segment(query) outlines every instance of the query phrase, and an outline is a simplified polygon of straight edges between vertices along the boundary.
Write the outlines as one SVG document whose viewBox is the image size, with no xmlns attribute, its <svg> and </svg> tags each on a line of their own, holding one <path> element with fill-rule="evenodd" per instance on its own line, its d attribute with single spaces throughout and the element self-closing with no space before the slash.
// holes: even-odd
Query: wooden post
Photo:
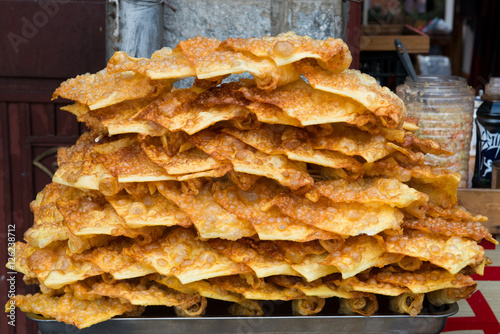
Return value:
<svg viewBox="0 0 500 334">
<path fill-rule="evenodd" d="M 360 61 L 360 51 L 361 31 L 361 27 L 363 4 L 362 2 L 350 1 L 349 4 L 349 16 L 347 24 L 347 28 L 345 34 L 345 40 L 348 45 L 352 55 L 353 59 L 350 68 L 355 69 L 359 69 Z"/>
<path fill-rule="evenodd" d="M 164 26 L 163 25 L 163 0 L 108 0 L 106 8 L 106 59 L 109 60 L 116 51 L 126 51 L 130 56 L 137 57 L 150 57 L 152 53 L 162 47 Z"/>
</svg>

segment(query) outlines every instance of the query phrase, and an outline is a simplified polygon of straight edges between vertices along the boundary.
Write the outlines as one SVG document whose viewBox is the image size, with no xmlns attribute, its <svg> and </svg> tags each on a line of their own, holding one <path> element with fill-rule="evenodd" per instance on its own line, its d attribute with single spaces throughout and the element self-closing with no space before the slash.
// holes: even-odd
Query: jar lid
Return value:
<svg viewBox="0 0 500 334">
<path fill-rule="evenodd" d="M 485 85 L 485 93 L 482 98 L 485 100 L 495 102 L 500 101 L 500 77 L 494 77 L 490 78 L 489 83 Z"/>
<path fill-rule="evenodd" d="M 485 94 L 490 95 L 500 95 L 500 77 L 492 77 L 489 81 L 489 83 L 485 85 Z"/>
</svg>

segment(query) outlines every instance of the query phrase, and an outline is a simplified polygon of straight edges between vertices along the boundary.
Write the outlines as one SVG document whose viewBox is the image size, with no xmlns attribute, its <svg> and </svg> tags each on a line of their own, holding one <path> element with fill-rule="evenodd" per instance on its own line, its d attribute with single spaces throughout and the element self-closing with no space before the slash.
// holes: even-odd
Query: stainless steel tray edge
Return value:
<svg viewBox="0 0 500 334">
<path fill-rule="evenodd" d="M 73 333 L 90 334 L 104 334 L 108 333 L 131 334 L 147 333 L 192 334 L 198 333 L 209 334 L 255 333 L 259 334 L 284 333 L 288 334 L 339 333 L 407 333 L 411 334 L 430 333 L 440 333 L 446 324 L 447 318 L 458 312 L 458 305 L 454 303 L 447 306 L 446 310 L 433 313 L 421 314 L 415 317 L 407 315 L 391 315 L 377 314 L 367 317 L 356 315 L 287 316 L 240 317 L 218 316 L 185 318 L 179 317 L 148 317 L 114 318 L 81 330 L 71 325 L 66 324 L 31 313 L 26 314 L 29 318 L 37 322 L 42 334 L 69 334 Z"/>
</svg>

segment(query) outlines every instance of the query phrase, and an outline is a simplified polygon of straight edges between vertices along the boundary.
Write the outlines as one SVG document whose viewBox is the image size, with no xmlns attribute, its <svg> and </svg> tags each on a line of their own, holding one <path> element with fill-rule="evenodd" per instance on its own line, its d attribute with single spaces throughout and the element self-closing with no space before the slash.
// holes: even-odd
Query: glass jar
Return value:
<svg viewBox="0 0 500 334">
<path fill-rule="evenodd" d="M 462 176 L 459 187 L 467 188 L 469 175 L 469 155 L 473 123 L 474 101 L 474 94 L 464 78 L 455 76 L 443 76 L 421 75 L 414 81 L 408 77 L 403 85 L 397 87 L 397 94 L 404 102 L 408 111 L 408 115 L 419 119 L 419 128 L 414 134 L 423 139 L 433 139 L 439 142 L 444 149 L 454 153 L 452 156 L 426 154 L 425 160 L 427 164 L 443 167 L 458 173 Z"/>
</svg>

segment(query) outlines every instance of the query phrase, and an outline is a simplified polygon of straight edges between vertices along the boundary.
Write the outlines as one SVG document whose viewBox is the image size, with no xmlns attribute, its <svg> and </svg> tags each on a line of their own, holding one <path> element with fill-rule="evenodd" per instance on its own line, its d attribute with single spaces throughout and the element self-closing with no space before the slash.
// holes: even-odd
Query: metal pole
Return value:
<svg viewBox="0 0 500 334">
<path fill-rule="evenodd" d="M 130 56 L 137 57 L 150 57 L 152 53 L 162 47 L 163 39 L 163 0 L 108 0 L 106 8 L 106 57 L 108 61 L 116 51 L 126 51 Z"/>
</svg>

